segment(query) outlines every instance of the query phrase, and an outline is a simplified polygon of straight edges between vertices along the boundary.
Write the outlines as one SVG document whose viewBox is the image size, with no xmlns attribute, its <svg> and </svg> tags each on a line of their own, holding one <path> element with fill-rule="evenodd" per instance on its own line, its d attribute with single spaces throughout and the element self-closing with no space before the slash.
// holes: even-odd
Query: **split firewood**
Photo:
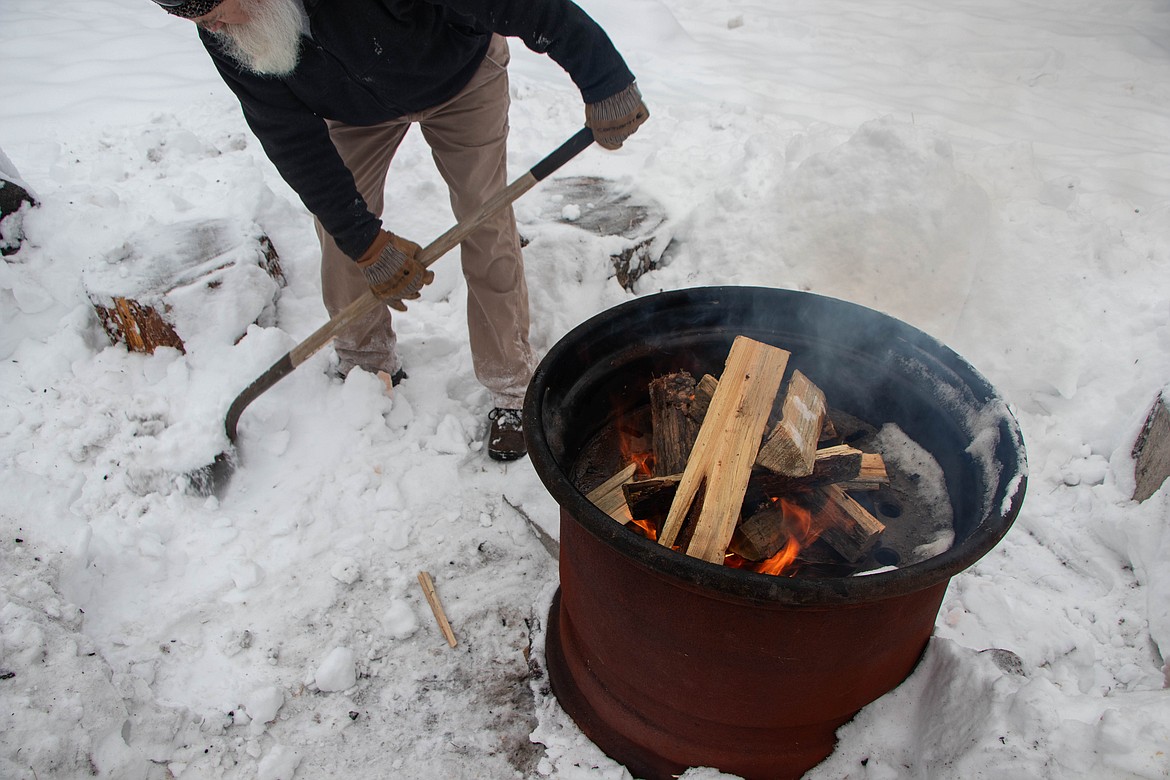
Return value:
<svg viewBox="0 0 1170 780">
<path fill-rule="evenodd" d="M 660 544 L 669 547 L 673 545 L 700 492 L 704 493 L 692 539 L 686 549 L 686 554 L 715 563 L 721 563 L 739 518 L 744 496 L 767 420 L 790 356 L 789 352 L 741 336 L 736 338 L 687 464 L 659 540 Z"/>
<path fill-rule="evenodd" d="M 812 510 L 814 521 L 820 528 L 819 538 L 824 541 L 851 563 L 855 563 L 865 556 L 878 540 L 886 527 L 838 485 L 829 485 L 817 489 L 812 495 Z"/>
<path fill-rule="evenodd" d="M 760 449 L 758 460 L 759 464 L 779 474 L 790 476 L 806 476 L 812 473 L 816 451 L 827 409 L 823 392 L 801 372 L 794 371 L 788 385 L 781 420 L 769 434 Z"/>
<path fill-rule="evenodd" d="M 865 453 L 849 445 L 838 445 L 816 450 L 812 472 L 805 476 L 795 477 L 782 475 L 766 469 L 758 469 L 753 475 L 748 494 L 752 497 L 763 494 L 759 497 L 775 498 L 791 492 L 805 490 L 827 484 L 839 483 L 860 478 L 865 457 Z"/>
<path fill-rule="evenodd" d="M 718 385 L 718 380 L 710 374 L 705 374 L 696 384 L 694 392 L 694 399 L 688 411 L 691 418 L 695 423 L 701 425 L 704 419 L 715 391 Z"/>
<path fill-rule="evenodd" d="M 745 506 L 753 506 L 767 500 L 829 484 L 859 485 L 861 489 L 877 489 L 886 477 L 880 455 L 865 453 L 849 445 L 836 445 L 817 450 L 812 474 L 802 477 L 788 477 L 763 469 L 755 469 L 750 478 L 744 501 Z M 630 512 L 635 519 L 652 519 L 665 516 L 682 477 L 682 473 L 627 482 L 621 486 Z M 872 465 L 868 470 L 863 465 L 868 462 Z"/>
<path fill-rule="evenodd" d="M 649 384 L 649 390 L 654 456 L 654 476 L 663 476 L 682 472 L 698 433 L 699 425 L 690 415 L 690 407 L 694 401 L 696 384 L 692 375 L 686 372 L 675 372 L 652 380 Z"/>
<path fill-rule="evenodd" d="M 623 484 L 631 480 L 637 468 L 637 463 L 630 463 L 603 483 L 595 488 L 587 494 L 587 498 L 610 517 L 624 524 L 629 522 L 632 518 L 628 509 L 622 488 Z"/>
<path fill-rule="evenodd" d="M 682 475 L 682 473 L 626 482 L 621 486 L 628 509 L 633 518 L 651 520 L 665 517 L 668 513 Z"/>
<path fill-rule="evenodd" d="M 857 475 L 837 482 L 843 490 L 876 490 L 889 484 L 889 478 L 882 455 L 876 453 L 862 453 L 861 465 Z"/>
<path fill-rule="evenodd" d="M 728 549 L 748 561 L 761 561 L 770 558 L 785 547 L 791 535 L 791 529 L 785 519 L 785 512 L 779 507 L 770 507 L 757 512 L 739 524 L 734 533 Z"/>
<path fill-rule="evenodd" d="M 709 406 L 711 399 L 718 384 L 718 380 L 710 374 L 705 374 L 698 382 L 695 387 L 694 398 L 689 410 L 689 415 L 696 423 L 701 424 Z M 838 433 L 832 420 L 826 413 L 823 419 L 822 428 L 819 435 L 818 443 L 824 443 L 838 437 Z"/>
</svg>

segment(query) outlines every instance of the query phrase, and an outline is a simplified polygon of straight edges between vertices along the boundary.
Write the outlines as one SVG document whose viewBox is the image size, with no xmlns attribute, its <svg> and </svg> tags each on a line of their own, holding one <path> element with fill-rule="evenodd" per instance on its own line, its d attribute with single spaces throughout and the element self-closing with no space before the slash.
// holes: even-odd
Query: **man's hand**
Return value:
<svg viewBox="0 0 1170 780">
<path fill-rule="evenodd" d="M 396 310 L 405 311 L 406 307 L 403 301 L 417 299 L 423 286 L 434 280 L 434 273 L 421 265 L 415 258 L 421 247 L 417 244 L 387 231 L 380 231 L 374 241 L 357 263 L 375 295 Z"/>
<path fill-rule="evenodd" d="M 590 103 L 585 106 L 586 126 L 593 130 L 594 138 L 598 144 L 607 149 L 613 150 L 621 147 L 623 142 L 631 135 L 649 118 L 649 112 L 636 85 L 633 81 L 629 86 L 616 94 L 595 103 Z"/>
</svg>

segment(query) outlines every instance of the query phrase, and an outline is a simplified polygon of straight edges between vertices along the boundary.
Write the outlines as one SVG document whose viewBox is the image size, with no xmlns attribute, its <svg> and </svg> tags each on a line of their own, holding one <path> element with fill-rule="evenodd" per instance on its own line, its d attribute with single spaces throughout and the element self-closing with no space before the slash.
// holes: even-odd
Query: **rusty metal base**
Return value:
<svg viewBox="0 0 1170 780">
<path fill-rule="evenodd" d="M 661 728 L 610 695 L 603 682 L 590 672 L 590 664 L 575 652 L 580 643 L 570 636 L 575 633 L 571 618 L 561 609 L 561 592 L 558 587 L 549 612 L 546 645 L 546 661 L 552 690 L 560 705 L 586 736 L 607 755 L 626 767 L 634 777 L 646 780 L 673 780 L 692 766 L 711 766 L 749 780 L 796 780 L 831 754 L 836 744 L 836 730 L 851 719 L 851 715 L 828 722 L 787 728 L 782 739 L 765 740 L 766 749 L 761 752 L 759 742 L 752 744 L 732 738 L 723 747 L 709 742 L 698 743 Z M 662 755 L 658 750 L 665 750 L 670 757 Z"/>
</svg>

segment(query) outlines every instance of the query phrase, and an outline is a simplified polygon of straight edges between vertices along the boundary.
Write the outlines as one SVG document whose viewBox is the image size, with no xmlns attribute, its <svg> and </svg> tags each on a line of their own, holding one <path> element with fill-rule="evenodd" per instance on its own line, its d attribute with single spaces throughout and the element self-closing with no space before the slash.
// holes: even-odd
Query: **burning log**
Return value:
<svg viewBox="0 0 1170 780">
<path fill-rule="evenodd" d="M 623 468 L 587 495 L 607 515 L 666 546 L 713 563 L 724 563 L 729 552 L 735 558 L 727 564 L 776 575 L 798 560 L 803 570 L 818 546 L 831 558 L 822 568 L 840 573 L 864 560 L 886 527 L 844 491 L 872 490 L 889 483 L 882 457 L 843 443 L 816 449 L 819 442 L 838 437 L 822 392 L 803 374 L 795 370 L 777 404 L 789 352 L 739 336 L 728 355 L 722 379 L 706 374 L 697 382 L 684 370 L 653 378 L 648 387 L 651 430 L 638 436 L 650 438 L 654 477 L 635 479 L 635 475 L 649 473 L 647 443 L 637 448 L 622 434 Z"/>
<path fill-rule="evenodd" d="M 652 380 L 649 384 L 649 389 L 654 455 L 654 476 L 663 476 L 683 472 L 698 434 L 699 424 L 691 415 L 690 408 L 695 398 L 696 383 L 692 375 L 686 372 L 675 372 Z"/>
<path fill-rule="evenodd" d="M 788 385 L 781 421 L 777 424 L 761 447 L 757 461 L 762 466 L 782 475 L 798 477 L 811 474 L 826 412 L 824 393 L 800 371 L 794 371 Z"/>
<path fill-rule="evenodd" d="M 819 537 L 851 563 L 855 563 L 865 556 L 876 543 L 886 527 L 838 485 L 829 485 L 815 490 L 810 501 L 813 516 L 822 527 Z"/>
<path fill-rule="evenodd" d="M 673 545 L 700 491 L 704 493 L 693 536 L 686 549 L 687 555 L 720 564 L 739 518 L 752 467 L 758 455 L 760 442 L 790 354 L 786 351 L 741 336 L 736 338 L 728 356 L 722 377 L 713 396 L 659 539 L 659 543 L 668 547 Z"/>
<path fill-rule="evenodd" d="M 629 512 L 633 518 L 651 520 L 664 518 L 668 513 L 683 474 L 679 473 L 663 477 L 653 477 L 648 479 L 626 482 L 621 486 Z"/>
<path fill-rule="evenodd" d="M 587 498 L 605 513 L 619 522 L 626 524 L 632 519 L 622 488 L 624 484 L 632 479 L 637 469 L 637 463 L 632 462 L 587 494 Z"/>
</svg>

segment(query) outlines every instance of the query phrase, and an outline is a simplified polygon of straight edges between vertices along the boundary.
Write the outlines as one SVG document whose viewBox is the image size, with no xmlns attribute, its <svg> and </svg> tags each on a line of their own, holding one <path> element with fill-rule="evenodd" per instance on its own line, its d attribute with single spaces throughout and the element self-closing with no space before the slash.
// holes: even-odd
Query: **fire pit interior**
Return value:
<svg viewBox="0 0 1170 780">
<path fill-rule="evenodd" d="M 597 745 L 639 777 L 668 778 L 692 766 L 711 766 L 748 778 L 798 777 L 833 751 L 836 728 L 909 675 L 926 645 L 950 577 L 975 563 L 1008 531 L 1023 498 L 1027 470 L 1018 426 L 999 395 L 967 362 L 931 337 L 874 310 L 811 294 L 766 288 L 706 287 L 638 298 L 581 324 L 555 345 L 538 367 L 524 407 L 525 429 L 534 468 L 561 508 L 561 584 L 549 616 L 547 660 L 553 690 L 564 709 Z M 791 352 L 786 372 L 800 371 L 823 389 L 837 440 L 888 453 L 889 483 L 858 498 L 887 529 L 860 560 L 847 563 L 809 545 L 799 566 L 780 577 L 710 562 L 669 549 L 613 519 L 586 497 L 590 490 L 623 467 L 629 439 L 645 435 L 650 417 L 646 388 L 652 379 L 676 371 L 719 374 L 737 336 Z"/>
<path fill-rule="evenodd" d="M 941 470 L 927 452 L 916 446 L 897 426 L 889 425 L 880 429 L 843 411 L 829 410 L 833 435 L 820 442 L 822 450 L 845 443 L 862 452 L 880 455 L 886 477 L 878 484 L 849 492 L 862 507 L 885 526 L 872 547 L 856 560 L 847 560 L 821 539 L 802 544 L 791 563 L 775 573 L 784 576 L 817 577 L 851 576 L 919 563 L 949 548 L 954 540 L 953 513 Z M 569 472 L 570 481 L 587 496 L 623 467 L 631 457 L 644 469 L 652 425 L 649 406 L 634 411 L 613 428 L 603 429 L 585 445 Z M 661 530 L 660 523 L 629 522 L 629 530 L 655 541 Z M 730 552 L 724 564 L 759 571 L 761 567 Z M 750 490 L 746 503 L 779 500 Z M 641 476 L 653 481 L 645 472 L 636 472 L 631 482 L 639 485 Z"/>
</svg>

